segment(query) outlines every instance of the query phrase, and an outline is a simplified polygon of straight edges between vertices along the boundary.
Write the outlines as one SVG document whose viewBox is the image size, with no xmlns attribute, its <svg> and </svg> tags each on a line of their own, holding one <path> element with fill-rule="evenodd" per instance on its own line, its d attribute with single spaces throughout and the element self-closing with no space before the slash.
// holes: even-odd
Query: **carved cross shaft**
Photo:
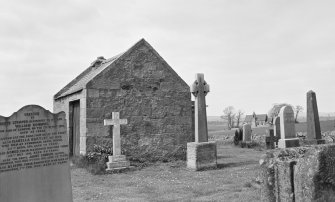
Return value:
<svg viewBox="0 0 335 202">
<path fill-rule="evenodd" d="M 120 119 L 119 116 L 119 112 L 112 112 L 112 119 L 105 119 L 104 121 L 104 125 L 113 125 L 113 156 L 117 155 L 121 155 L 121 147 L 120 130 L 120 125 L 124 125 L 127 124 L 127 119 Z"/>
<path fill-rule="evenodd" d="M 191 86 L 191 92 L 195 97 L 195 141 L 198 142 L 208 142 L 208 136 L 207 121 L 206 108 L 206 104 L 205 97 L 210 90 L 209 86 L 204 79 L 204 74 L 200 73 L 196 74 L 196 80 Z"/>
</svg>

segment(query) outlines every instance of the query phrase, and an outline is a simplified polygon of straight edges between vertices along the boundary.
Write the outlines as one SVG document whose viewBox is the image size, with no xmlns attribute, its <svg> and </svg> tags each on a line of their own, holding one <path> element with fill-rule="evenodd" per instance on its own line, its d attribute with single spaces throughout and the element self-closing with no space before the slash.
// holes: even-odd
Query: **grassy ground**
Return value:
<svg viewBox="0 0 335 202">
<path fill-rule="evenodd" d="M 186 170 L 186 163 L 182 161 L 166 163 L 157 163 L 139 170 L 131 171 L 124 173 L 104 175 L 92 175 L 83 169 L 75 168 L 71 168 L 74 201 L 167 201 L 260 201 L 259 190 L 251 183 L 256 176 L 259 168 L 258 161 L 263 152 L 252 149 L 245 149 L 224 145 L 218 145 L 218 169 L 197 172 Z"/>
<path fill-rule="evenodd" d="M 266 151 L 258 151 L 254 149 L 250 149 L 235 147 L 231 145 L 222 145 L 218 144 L 218 169 L 198 172 L 190 171 L 186 169 L 186 163 L 182 161 L 166 163 L 157 163 L 147 167 L 123 173 L 104 175 L 92 175 L 84 169 L 72 167 L 71 172 L 73 191 L 73 197 L 75 202 L 84 201 L 99 201 L 103 202 L 108 201 L 230 201 L 260 201 L 260 195 L 259 190 L 253 181 L 257 176 L 259 170 L 259 166 L 258 162 L 261 155 Z M 209 136 L 226 134 L 233 135 L 235 131 L 230 131 L 224 130 L 224 126 L 219 124 L 209 124 Z M 320 123 L 323 131 L 329 131 L 334 130 L 334 121 Z M 298 132 L 305 132 L 306 125 L 303 123 L 295 125 Z M 257 128 L 252 131 L 259 134 L 265 133 L 266 128 Z"/>
</svg>

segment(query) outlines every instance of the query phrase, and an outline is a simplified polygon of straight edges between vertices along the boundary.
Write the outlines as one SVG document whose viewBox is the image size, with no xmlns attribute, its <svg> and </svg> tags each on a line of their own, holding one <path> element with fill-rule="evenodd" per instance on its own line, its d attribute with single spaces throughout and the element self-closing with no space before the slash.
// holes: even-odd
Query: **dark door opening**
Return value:
<svg viewBox="0 0 335 202">
<path fill-rule="evenodd" d="M 70 158 L 71 157 L 79 155 L 79 150 L 80 130 L 80 100 L 75 100 L 77 101 L 70 102 L 69 105 L 69 151 Z"/>
</svg>

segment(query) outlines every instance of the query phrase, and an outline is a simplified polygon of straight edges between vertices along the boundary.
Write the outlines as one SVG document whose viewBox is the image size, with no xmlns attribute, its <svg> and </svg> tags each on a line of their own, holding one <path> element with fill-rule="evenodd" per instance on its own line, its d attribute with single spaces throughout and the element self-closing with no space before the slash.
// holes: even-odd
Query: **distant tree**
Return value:
<svg viewBox="0 0 335 202">
<path fill-rule="evenodd" d="M 278 116 L 279 113 L 281 108 L 284 106 L 290 106 L 294 109 L 295 108 L 291 105 L 286 103 L 279 103 L 281 104 L 275 103 L 269 111 L 268 113 L 268 117 L 273 118 L 277 116 Z"/>
<path fill-rule="evenodd" d="M 297 117 L 298 119 L 298 114 L 303 111 L 303 107 L 299 105 L 296 105 L 295 110 L 295 122 L 298 123 Z"/>
<path fill-rule="evenodd" d="M 233 111 L 235 111 L 233 106 L 230 106 L 226 107 L 223 111 L 224 114 L 220 117 L 225 120 L 226 120 L 228 129 L 230 130 L 234 125 L 235 112 Z"/>
<path fill-rule="evenodd" d="M 236 114 L 236 125 L 238 128 L 241 120 L 242 115 L 243 116 L 245 112 L 243 110 L 239 109 Z"/>
</svg>

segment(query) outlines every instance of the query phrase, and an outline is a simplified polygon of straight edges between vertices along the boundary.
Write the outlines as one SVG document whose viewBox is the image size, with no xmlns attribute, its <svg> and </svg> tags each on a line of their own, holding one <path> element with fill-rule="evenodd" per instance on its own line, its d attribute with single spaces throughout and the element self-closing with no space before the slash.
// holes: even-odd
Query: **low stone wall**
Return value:
<svg viewBox="0 0 335 202">
<path fill-rule="evenodd" d="M 327 144 L 325 145 L 319 145 L 315 146 L 270 150 L 260 159 L 261 170 L 260 177 L 262 180 L 261 197 L 262 201 L 279 201 L 302 201 L 306 202 L 311 201 L 335 201 L 335 171 L 334 167 L 335 163 L 335 144 Z"/>
<path fill-rule="evenodd" d="M 214 141 L 215 141 L 219 144 L 234 144 L 234 135 L 233 133 L 229 134 L 231 133 L 227 134 L 221 134 L 209 135 L 209 140 Z M 265 142 L 266 134 L 257 133 L 253 133 L 251 138 L 253 142 L 262 147 L 266 148 Z M 322 132 L 322 137 L 325 141 L 326 144 L 333 143 L 335 139 L 335 131 L 326 131 Z M 297 135 L 300 139 L 300 145 L 303 146 L 305 145 L 304 141 L 306 134 L 306 132 L 297 132 Z"/>
</svg>

